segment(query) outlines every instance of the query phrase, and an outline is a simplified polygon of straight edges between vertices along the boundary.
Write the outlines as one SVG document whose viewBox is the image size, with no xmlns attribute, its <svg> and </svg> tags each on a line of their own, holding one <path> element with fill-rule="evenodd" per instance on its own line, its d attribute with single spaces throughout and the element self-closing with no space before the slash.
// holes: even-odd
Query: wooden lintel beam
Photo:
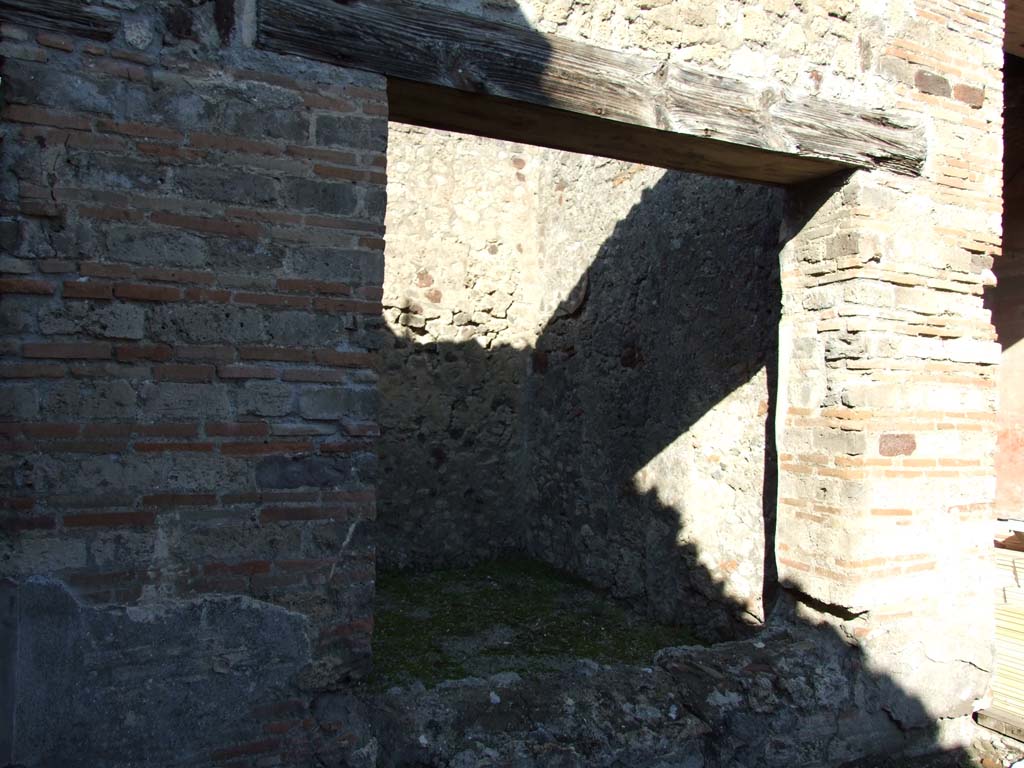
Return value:
<svg viewBox="0 0 1024 768">
<path fill-rule="evenodd" d="M 266 50 L 316 59 L 388 76 L 392 119 L 434 127 L 511 139 L 666 167 L 770 183 L 797 183 L 852 168 L 888 170 L 917 175 L 925 158 L 924 132 L 911 120 L 894 114 L 855 109 L 816 99 L 789 100 L 781 91 L 761 88 L 736 79 L 710 75 L 665 62 L 624 54 L 514 26 L 401 0 L 259 0 L 257 45 Z"/>
<path fill-rule="evenodd" d="M 109 41 L 115 36 L 120 26 L 119 14 L 113 10 L 79 0 L 0 0 L 0 21 L 102 41 Z"/>
<path fill-rule="evenodd" d="M 777 184 L 797 183 L 823 177 L 847 169 L 837 164 L 643 127 L 545 107 L 524 107 L 522 102 L 490 97 L 483 102 L 477 94 L 393 78 L 387 81 L 391 120 L 432 128 L 455 131 L 662 167 L 735 179 Z"/>
</svg>

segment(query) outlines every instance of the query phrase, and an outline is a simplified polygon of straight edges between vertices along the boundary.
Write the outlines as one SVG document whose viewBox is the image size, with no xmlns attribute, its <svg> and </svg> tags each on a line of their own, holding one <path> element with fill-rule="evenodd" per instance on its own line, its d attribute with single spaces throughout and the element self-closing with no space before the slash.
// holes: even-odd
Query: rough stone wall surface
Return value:
<svg viewBox="0 0 1024 768">
<path fill-rule="evenodd" d="M 359 756 L 373 756 L 378 765 L 415 764 L 468 768 L 480 765 L 555 765 L 579 768 L 628 764 L 696 768 L 748 768 L 752 766 L 823 768 L 866 768 L 884 764 L 885 757 L 860 761 L 867 743 L 875 754 L 930 751 L 964 736 L 934 727 L 905 731 L 886 713 L 885 705 L 902 714 L 919 713 L 921 705 L 872 673 L 870 663 L 828 628 L 776 627 L 755 639 L 710 647 L 671 648 L 660 651 L 646 668 L 598 664 L 587 659 L 547 673 L 524 676 L 508 672 L 484 678 L 466 678 L 429 690 L 413 685 L 360 699 L 344 694 L 325 698 L 324 709 L 340 712 L 359 725 L 354 740 Z"/>
<path fill-rule="evenodd" d="M 384 305 L 391 338 L 381 354 L 381 413 L 380 558 L 383 566 L 463 564 L 522 547 L 522 487 L 523 454 L 521 412 L 527 352 L 537 337 L 540 295 L 530 284 L 538 280 L 538 177 L 523 170 L 547 156 L 543 149 L 390 124 L 386 268 Z"/>
<path fill-rule="evenodd" d="M 139 3 L 121 15 L 114 39 L 104 42 L 11 26 L 2 27 L 2 313 L 2 521 L 0 573 L 7 580 L 18 641 L 0 666 L 14 665 L 13 742 L 0 761 L 28 765 L 161 764 L 204 765 L 240 757 L 307 765 L 308 753 L 288 751 L 303 727 L 286 702 L 299 692 L 334 685 L 367 667 L 372 623 L 374 485 L 377 394 L 371 355 L 379 336 L 387 108 L 382 78 L 253 52 L 245 3 Z M 58 644 L 61 673 L 47 667 L 46 644 Z M 62 709 L 58 727 L 43 700 Z"/>
<path fill-rule="evenodd" d="M 528 552 L 637 602 L 658 617 L 701 625 L 712 637 L 730 633 L 732 620 L 762 621 L 767 383 L 780 302 L 777 266 L 782 192 L 609 160 L 391 124 L 385 314 L 395 339 L 384 354 L 381 459 L 381 558 L 386 565 L 457 565 L 512 549 Z"/>
<path fill-rule="evenodd" d="M 535 347 L 528 384 L 527 482 L 531 497 L 527 542 L 530 552 L 610 589 L 615 596 L 637 600 L 662 620 L 684 621 L 713 637 L 728 637 L 739 623 L 761 623 L 766 517 L 770 525 L 775 497 L 766 471 L 769 389 L 779 312 L 778 239 L 782 195 L 779 190 L 607 161 L 579 161 L 569 157 L 544 169 L 540 215 L 544 250 L 541 263 L 550 315 Z"/>
</svg>

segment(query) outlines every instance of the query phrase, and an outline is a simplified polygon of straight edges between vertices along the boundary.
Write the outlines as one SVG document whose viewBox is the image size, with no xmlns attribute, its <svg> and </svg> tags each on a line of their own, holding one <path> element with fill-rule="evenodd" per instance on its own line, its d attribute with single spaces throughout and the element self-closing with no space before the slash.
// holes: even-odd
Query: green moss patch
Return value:
<svg viewBox="0 0 1024 768">
<path fill-rule="evenodd" d="M 663 647 L 695 644 L 697 639 L 686 627 L 656 624 L 580 581 L 539 563 L 523 559 L 505 559 L 462 570 L 442 570 L 423 573 L 383 573 L 378 576 L 374 639 L 374 674 L 371 682 L 377 685 L 403 684 L 418 680 L 428 685 L 469 676 L 486 676 L 504 671 L 524 672 L 559 668 L 582 657 L 603 663 L 649 664 L 655 652 Z"/>
</svg>

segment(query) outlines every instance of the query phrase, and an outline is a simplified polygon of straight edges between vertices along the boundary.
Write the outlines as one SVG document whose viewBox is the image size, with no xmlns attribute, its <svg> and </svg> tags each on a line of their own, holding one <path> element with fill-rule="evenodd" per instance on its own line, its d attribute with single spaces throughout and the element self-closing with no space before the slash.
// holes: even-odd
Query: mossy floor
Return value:
<svg viewBox="0 0 1024 768">
<path fill-rule="evenodd" d="M 523 672 L 560 668 L 581 658 L 601 662 L 648 663 L 660 648 L 697 643 L 688 628 L 656 624 L 582 582 L 536 562 L 523 559 L 505 559 L 462 570 L 442 570 L 423 573 L 382 573 L 378 575 L 374 638 L 374 673 L 370 682 L 380 687 L 420 681 L 429 686 L 445 680 L 490 675 L 506 671 Z"/>
</svg>

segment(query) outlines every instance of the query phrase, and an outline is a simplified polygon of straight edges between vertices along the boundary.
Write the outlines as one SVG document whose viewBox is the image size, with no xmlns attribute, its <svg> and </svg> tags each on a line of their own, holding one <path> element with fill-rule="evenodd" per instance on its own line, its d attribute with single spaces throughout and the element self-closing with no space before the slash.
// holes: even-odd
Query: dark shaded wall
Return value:
<svg viewBox="0 0 1024 768">
<path fill-rule="evenodd" d="M 366 673 L 369 662 L 374 577 L 373 520 L 377 396 L 371 354 L 379 339 L 387 104 L 383 78 L 261 53 L 250 47 L 252 16 L 230 2 L 144 2 L 88 7 L 101 21 L 76 38 L 72 16 L 40 17 L 41 30 L 3 24 L 0 143 L 0 572 L 5 638 L 0 666 L 10 676 L 0 688 L 0 765 L 208 765 L 242 758 L 282 765 L 309 765 L 310 731 L 295 716 L 320 691 Z"/>
<path fill-rule="evenodd" d="M 1024 514 L 1024 398 L 1020 395 L 1024 389 L 1024 302 L 1024 59 L 1007 55 L 1004 80 L 1004 193 L 1002 254 L 994 261 L 993 269 L 999 284 L 986 290 L 986 306 L 990 309 L 1002 348 L 1001 363 L 998 378 L 1000 398 L 998 445 L 996 456 L 996 512 L 999 517 L 1020 519 Z"/>
</svg>

